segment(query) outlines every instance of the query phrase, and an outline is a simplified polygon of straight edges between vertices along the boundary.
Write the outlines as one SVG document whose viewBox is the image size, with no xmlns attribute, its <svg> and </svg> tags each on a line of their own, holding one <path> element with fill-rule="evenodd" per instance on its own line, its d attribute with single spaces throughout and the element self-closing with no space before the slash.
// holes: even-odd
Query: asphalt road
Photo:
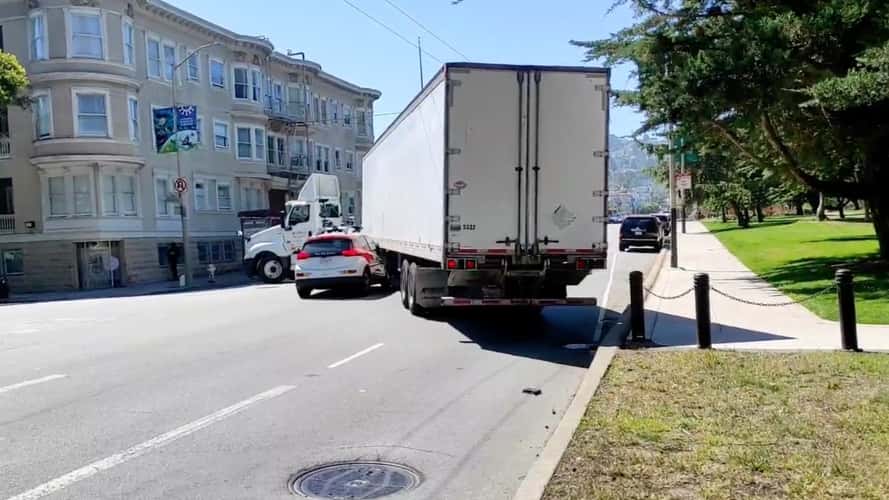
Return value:
<svg viewBox="0 0 889 500">
<path fill-rule="evenodd" d="M 396 294 L 351 298 L 324 293 L 310 301 L 298 300 L 292 284 L 254 286 L 159 296 L 0 306 L 0 498 L 28 499 L 173 498 L 291 498 L 287 479 L 302 468 L 327 462 L 356 459 L 393 461 L 414 467 L 423 475 L 420 487 L 398 498 L 509 499 L 568 405 L 591 358 L 589 351 L 564 348 L 566 344 L 591 342 L 598 311 L 590 308 L 546 309 L 538 322 L 511 318 L 508 312 L 489 314 L 453 314 L 427 319 L 413 317 L 403 310 Z M 609 263 L 615 271 L 596 272 L 571 293 L 601 297 L 613 275 L 609 304 L 622 311 L 628 271 L 648 268 L 654 253 L 611 253 Z M 541 388 L 538 396 L 523 393 L 525 387 Z"/>
</svg>

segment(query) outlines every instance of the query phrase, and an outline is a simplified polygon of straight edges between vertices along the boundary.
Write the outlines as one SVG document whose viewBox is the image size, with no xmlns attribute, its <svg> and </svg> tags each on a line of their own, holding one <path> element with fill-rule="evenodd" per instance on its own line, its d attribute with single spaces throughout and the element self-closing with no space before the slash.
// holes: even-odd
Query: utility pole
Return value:
<svg viewBox="0 0 889 500">
<path fill-rule="evenodd" d="M 668 138 L 669 178 L 670 200 L 670 216 L 671 238 L 671 268 L 678 268 L 678 233 L 676 225 L 677 214 L 676 203 L 675 174 L 674 169 L 673 140 L 673 123 L 668 124 Z"/>
<path fill-rule="evenodd" d="M 173 133 L 176 143 L 176 155 L 177 177 L 182 178 L 182 174 L 179 137 L 178 111 L 176 97 L 176 84 L 178 69 L 193 56 L 201 50 L 213 46 L 220 45 L 220 42 L 212 42 L 203 45 L 195 49 L 189 53 L 173 67 L 173 74 L 171 82 L 171 103 L 173 111 Z M 191 287 L 193 279 L 192 272 L 192 256 L 190 250 L 190 221 L 188 215 L 187 200 L 184 196 L 185 192 L 177 190 L 180 212 L 182 235 L 183 254 L 185 267 L 185 287 Z"/>
<path fill-rule="evenodd" d="M 419 64 L 420 82 L 420 90 L 424 87 L 425 82 L 423 73 L 422 52 L 421 43 L 421 39 L 418 35 L 417 41 L 418 55 Z"/>
</svg>

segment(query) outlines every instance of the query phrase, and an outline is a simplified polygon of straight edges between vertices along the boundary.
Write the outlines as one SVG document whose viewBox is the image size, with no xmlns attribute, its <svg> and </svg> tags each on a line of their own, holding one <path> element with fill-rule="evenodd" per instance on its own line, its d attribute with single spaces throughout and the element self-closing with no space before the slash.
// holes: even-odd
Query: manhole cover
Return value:
<svg viewBox="0 0 889 500">
<path fill-rule="evenodd" d="M 348 499 L 376 499 L 413 489 L 421 483 L 421 476 L 419 472 L 404 465 L 381 462 L 343 462 L 317 466 L 298 473 L 290 482 L 290 488 L 294 493 L 314 498 L 319 498 L 343 500 Z"/>
</svg>

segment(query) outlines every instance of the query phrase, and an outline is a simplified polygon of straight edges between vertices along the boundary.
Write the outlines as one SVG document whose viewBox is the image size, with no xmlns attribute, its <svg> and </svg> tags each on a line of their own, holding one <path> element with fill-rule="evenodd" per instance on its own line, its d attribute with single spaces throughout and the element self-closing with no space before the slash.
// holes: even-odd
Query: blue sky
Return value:
<svg viewBox="0 0 889 500">
<path fill-rule="evenodd" d="M 248 3 L 232 0 L 171 0 L 173 4 L 239 33 L 268 36 L 279 51 L 305 51 L 309 59 L 319 62 L 325 70 L 357 84 L 379 89 L 383 95 L 376 105 L 376 114 L 399 112 L 420 89 L 417 50 L 355 10 L 342 0 L 254 0 Z M 475 62 L 574 65 L 584 64 L 582 50 L 567 43 L 573 38 L 582 40 L 603 38 L 632 22 L 632 13 L 625 7 L 606 14 L 613 0 L 467 0 L 456 6 L 449 0 L 390 0 Z M 354 4 L 412 41 L 421 35 L 423 48 L 442 61 L 465 60 L 427 33 L 383 0 L 349 0 Z M 611 114 L 611 133 L 619 135 L 629 135 L 640 124 L 640 116 L 629 109 L 614 108 Z M 615 89 L 634 86 L 628 68 L 613 68 L 612 84 Z M 442 64 L 425 54 L 423 60 L 425 78 L 430 78 Z M 394 115 L 375 116 L 375 130 L 379 133 L 394 119 Z"/>
</svg>

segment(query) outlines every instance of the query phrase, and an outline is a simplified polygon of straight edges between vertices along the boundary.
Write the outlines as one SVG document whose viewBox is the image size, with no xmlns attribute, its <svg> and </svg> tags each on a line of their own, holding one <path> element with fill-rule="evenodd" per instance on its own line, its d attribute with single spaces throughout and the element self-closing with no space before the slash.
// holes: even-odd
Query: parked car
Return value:
<svg viewBox="0 0 889 500">
<path fill-rule="evenodd" d="M 656 217 L 664 229 L 665 236 L 671 234 L 671 225 L 670 214 L 666 213 L 658 213 L 656 214 L 652 214 L 652 216 Z"/>
<path fill-rule="evenodd" d="M 622 223 L 620 230 L 619 247 L 620 251 L 625 251 L 631 247 L 645 246 L 646 247 L 653 247 L 656 251 L 660 251 L 663 246 L 665 232 L 663 227 L 656 216 L 652 215 L 635 215 L 626 217 Z"/>
<path fill-rule="evenodd" d="M 613 214 L 609 216 L 608 221 L 611 224 L 617 224 L 622 222 L 623 220 L 623 216 L 618 214 Z"/>
<path fill-rule="evenodd" d="M 386 286 L 388 282 L 384 263 L 367 237 L 359 233 L 349 233 L 335 232 L 308 238 L 299 252 L 293 258 L 293 268 L 296 288 L 300 298 L 309 298 L 314 289 L 341 289 L 350 288 L 367 294 L 372 284 L 379 283 Z"/>
</svg>

